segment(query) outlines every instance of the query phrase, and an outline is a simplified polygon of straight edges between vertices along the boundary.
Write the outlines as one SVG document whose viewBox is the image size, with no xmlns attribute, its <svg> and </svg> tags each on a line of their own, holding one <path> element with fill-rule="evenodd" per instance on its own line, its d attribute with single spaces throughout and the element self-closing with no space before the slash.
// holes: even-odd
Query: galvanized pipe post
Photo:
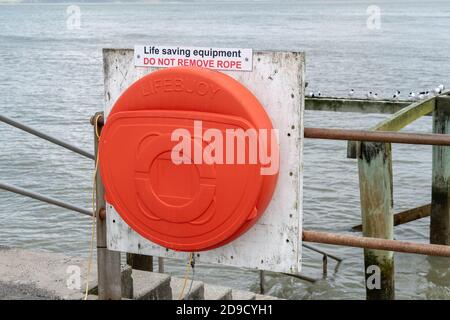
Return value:
<svg viewBox="0 0 450 320">
<path fill-rule="evenodd" d="M 449 184 L 450 180 L 450 147 L 444 146 L 433 146 L 432 157 L 432 196 L 431 211 L 430 234 L 430 243 L 435 244 L 450 245 L 450 188 Z M 433 133 L 442 134 L 450 134 L 450 96 L 441 96 L 436 98 L 436 105 L 433 114 Z"/>
<path fill-rule="evenodd" d="M 373 142 L 360 142 L 358 148 L 358 162 L 361 206 L 363 233 L 365 237 L 389 239 L 392 240 L 394 227 L 393 214 L 392 185 L 392 167 L 391 144 L 387 143 Z M 369 249 L 364 249 L 366 298 L 370 300 L 391 299 L 395 299 L 394 272 L 394 256 L 392 251 L 385 251 Z M 380 277 L 378 283 L 376 277 Z"/>
<path fill-rule="evenodd" d="M 265 274 L 264 270 L 259 270 L 259 280 L 260 294 L 265 294 Z"/>
<path fill-rule="evenodd" d="M 104 197 L 104 187 L 102 181 L 98 164 L 97 172 L 95 181 L 96 195 L 96 206 L 97 246 L 97 259 L 98 281 L 98 300 L 120 300 L 122 296 L 121 291 L 121 263 L 120 252 L 107 250 L 107 229 L 105 215 L 105 209 L 106 205 Z M 94 127 L 94 137 L 95 159 L 96 163 L 98 163 L 98 142 L 97 133 L 100 134 L 102 122 L 98 121 L 103 113 L 97 113 L 92 119 Z"/>
<path fill-rule="evenodd" d="M 323 263 L 322 267 L 323 269 L 323 275 L 322 273 L 323 278 L 327 278 L 328 270 L 328 258 L 326 254 L 324 254 L 322 259 Z"/>
</svg>

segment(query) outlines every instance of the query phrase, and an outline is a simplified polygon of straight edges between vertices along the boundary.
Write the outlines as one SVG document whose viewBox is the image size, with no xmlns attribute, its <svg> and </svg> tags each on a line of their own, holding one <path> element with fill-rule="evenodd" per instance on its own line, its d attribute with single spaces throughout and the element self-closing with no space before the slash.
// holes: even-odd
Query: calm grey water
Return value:
<svg viewBox="0 0 450 320">
<path fill-rule="evenodd" d="M 73 143 L 87 150 L 92 150 L 92 130 L 88 118 L 102 107 L 102 69 L 101 48 L 106 47 L 131 47 L 137 43 L 174 44 L 209 46 L 251 47 L 255 49 L 300 50 L 307 52 L 307 76 L 310 90 L 319 90 L 325 95 L 345 96 L 351 87 L 360 95 L 371 89 L 388 98 L 397 88 L 403 93 L 431 88 L 441 83 L 450 85 L 450 36 L 450 7 L 447 1 L 319 1 L 295 2 L 244 1 L 238 2 L 213 1 L 140 4 L 81 4 L 81 30 L 69 30 L 66 26 L 66 4 L 46 5 L 0 5 L 0 113 L 9 116 Z M 0 180 L 51 195 L 84 207 L 90 207 L 92 162 L 0 123 Z M 352 225 L 360 223 L 358 180 L 355 160 L 346 159 L 346 146 L 345 142 L 305 140 L 304 227 L 310 229 L 347 233 Z M 90 235 L 90 218 L 4 192 L 0 192 L 0 245 L 47 249 L 53 251 L 87 255 Z M 313 285 L 284 276 L 267 277 L 267 285 L 270 294 L 293 299 L 364 299 L 362 250 L 341 247 L 319 246 L 326 250 L 345 259 L 338 272 L 333 273 L 333 261 L 328 278 Z M 396 297 L 408 299 L 450 298 L 450 260 L 412 255 L 396 254 Z M 402 210 L 430 202 L 431 147 L 395 145 L 394 150 L 394 170 L 395 210 Z M 345 113 L 305 112 L 305 126 L 367 128 L 386 117 L 382 115 Z M 200 265 L 195 275 L 200 279 L 246 289 L 257 290 L 258 274 L 250 271 Z M 427 243 L 429 218 L 395 228 L 395 238 Z M 303 274 L 321 279 L 321 256 L 305 250 Z M 370 30 L 366 25 L 368 5 L 377 4 L 381 10 L 381 30 Z M 405 130 L 430 132 L 431 120 L 424 117 Z M 171 262 L 168 269 L 175 274 L 182 274 L 184 269 L 179 263 Z"/>
</svg>

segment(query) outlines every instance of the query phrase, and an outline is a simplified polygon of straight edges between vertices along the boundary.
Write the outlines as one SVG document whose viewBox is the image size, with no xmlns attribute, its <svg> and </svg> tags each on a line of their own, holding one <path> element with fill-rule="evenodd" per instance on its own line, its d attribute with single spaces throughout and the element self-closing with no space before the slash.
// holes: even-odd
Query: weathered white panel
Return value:
<svg viewBox="0 0 450 320">
<path fill-rule="evenodd" d="M 246 233 L 228 245 L 209 251 L 196 253 L 196 260 L 200 262 L 217 263 L 233 266 L 282 272 L 296 273 L 300 272 L 301 262 L 302 199 L 302 172 L 304 93 L 304 54 L 297 52 L 255 52 L 253 59 L 253 72 L 224 72 L 243 84 L 259 99 L 271 118 L 274 126 L 280 133 L 280 170 L 278 182 L 272 201 L 259 221 Z M 151 68 L 135 67 L 133 49 L 105 49 L 103 53 L 104 57 L 105 115 L 108 115 L 115 101 L 128 86 L 146 74 L 157 69 Z M 181 259 L 188 259 L 188 253 L 172 251 L 150 242 L 129 228 L 112 206 L 107 205 L 108 248 L 112 250 Z"/>
</svg>

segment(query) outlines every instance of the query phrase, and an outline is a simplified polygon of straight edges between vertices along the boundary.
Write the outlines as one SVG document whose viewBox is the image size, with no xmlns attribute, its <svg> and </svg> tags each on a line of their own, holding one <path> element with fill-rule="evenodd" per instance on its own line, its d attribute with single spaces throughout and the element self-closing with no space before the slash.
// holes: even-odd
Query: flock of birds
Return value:
<svg viewBox="0 0 450 320">
<path fill-rule="evenodd" d="M 423 100 L 428 98 L 431 96 L 435 96 L 441 94 L 446 89 L 442 84 L 430 91 L 423 91 L 418 93 L 411 91 L 408 96 L 408 100 L 413 101 Z M 380 99 L 378 93 L 370 91 L 365 94 L 367 99 L 375 100 Z M 317 97 L 321 97 L 322 95 L 320 91 L 314 92 L 312 90 L 309 94 L 309 97 L 313 98 Z M 401 92 L 398 90 L 396 90 L 392 97 L 393 100 L 399 100 L 401 96 Z M 352 98 L 356 95 L 354 89 L 350 89 L 348 93 L 348 97 Z"/>
</svg>

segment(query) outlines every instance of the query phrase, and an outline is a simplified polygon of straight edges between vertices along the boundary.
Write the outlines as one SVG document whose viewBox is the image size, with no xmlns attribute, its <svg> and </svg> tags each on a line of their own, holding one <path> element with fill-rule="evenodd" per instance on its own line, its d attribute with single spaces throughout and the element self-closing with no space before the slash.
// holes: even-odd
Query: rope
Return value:
<svg viewBox="0 0 450 320">
<path fill-rule="evenodd" d="M 194 253 L 193 258 L 191 263 L 192 273 L 192 277 L 190 285 L 188 291 L 186 295 L 189 296 L 190 292 L 191 292 L 195 276 L 195 255 Z"/>
<path fill-rule="evenodd" d="M 87 269 L 86 284 L 84 300 L 87 300 L 88 296 L 89 288 L 89 280 L 91 271 L 93 256 L 94 245 L 95 239 L 96 214 L 96 182 L 98 167 L 98 155 L 96 158 L 95 166 L 93 174 L 92 202 L 92 220 L 91 239 L 90 244 L 88 264 Z M 98 140 L 100 136 L 99 137 L 98 125 L 98 121 L 101 116 L 100 114 L 97 114 L 94 120 L 94 126 L 96 139 Z"/>
<path fill-rule="evenodd" d="M 193 252 L 191 252 L 189 256 L 189 260 L 186 266 L 185 274 L 184 277 L 184 281 L 182 289 L 179 296 L 178 300 L 183 300 L 183 296 L 186 286 L 188 278 L 189 271 L 192 264 L 193 258 Z"/>
</svg>

